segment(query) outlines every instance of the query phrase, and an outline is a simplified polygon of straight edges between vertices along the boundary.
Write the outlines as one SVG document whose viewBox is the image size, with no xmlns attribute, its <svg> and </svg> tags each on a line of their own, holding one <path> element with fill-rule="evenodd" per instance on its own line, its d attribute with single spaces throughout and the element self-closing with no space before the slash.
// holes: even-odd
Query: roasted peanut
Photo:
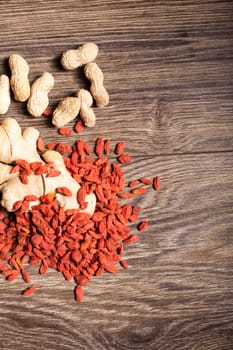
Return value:
<svg viewBox="0 0 233 350">
<path fill-rule="evenodd" d="M 89 127 L 93 127 L 95 124 L 96 118 L 93 110 L 91 107 L 93 103 L 93 99 L 92 96 L 89 91 L 84 89 L 80 89 L 77 93 L 77 96 L 80 101 L 80 116 L 83 121 L 85 126 Z"/>
<path fill-rule="evenodd" d="M 3 74 L 3 75 L 0 76 L 0 114 L 4 114 L 8 111 L 10 104 L 11 100 L 10 95 L 10 84 L 8 76 Z"/>
<path fill-rule="evenodd" d="M 29 71 L 29 67 L 27 63 L 23 57 L 17 54 L 12 54 L 9 58 L 9 65 L 11 70 L 11 74 L 10 83 L 12 91 L 13 91 L 15 100 L 22 102 L 26 101 L 29 98 L 30 94 L 30 84 L 28 78 Z"/>
<path fill-rule="evenodd" d="M 87 79 L 91 82 L 90 91 L 92 95 L 96 102 L 97 107 L 103 107 L 109 104 L 109 96 L 107 91 L 103 85 L 104 77 L 104 76 L 101 70 L 97 64 L 93 62 L 90 63 L 86 64 L 84 68 L 84 73 Z"/>
<path fill-rule="evenodd" d="M 53 87 L 54 85 L 54 80 L 53 75 L 47 72 L 44 72 L 43 75 L 34 81 L 31 87 L 31 92 L 27 105 L 28 112 L 33 116 L 36 117 L 41 116 L 45 110 L 48 106 L 49 103 L 48 94 Z"/>
<path fill-rule="evenodd" d="M 58 129 L 71 121 L 76 118 L 79 113 L 80 107 L 80 100 L 76 97 L 67 97 L 62 100 L 61 100 L 56 108 L 53 113 L 52 122 Z"/>
<path fill-rule="evenodd" d="M 69 50 L 63 53 L 61 60 L 62 67 L 68 70 L 71 70 L 88 63 L 94 61 L 97 56 L 98 52 L 98 47 L 96 44 L 92 43 L 87 43 L 74 50 Z"/>
</svg>

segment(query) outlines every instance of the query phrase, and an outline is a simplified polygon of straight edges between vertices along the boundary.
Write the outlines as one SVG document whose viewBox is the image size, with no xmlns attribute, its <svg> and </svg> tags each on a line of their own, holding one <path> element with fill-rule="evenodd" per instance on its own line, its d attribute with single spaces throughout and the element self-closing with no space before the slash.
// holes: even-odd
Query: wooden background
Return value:
<svg viewBox="0 0 233 350">
<path fill-rule="evenodd" d="M 56 84 L 50 95 L 52 107 L 63 97 L 70 95 L 85 85 L 81 70 L 66 73 L 59 65 L 61 52 L 89 41 L 98 43 L 100 51 L 97 61 L 105 73 L 105 84 L 110 94 L 111 101 L 108 107 L 96 110 L 97 123 L 94 129 L 85 130 L 81 137 L 92 145 L 97 137 L 111 138 L 113 143 L 125 139 L 127 150 L 134 158 L 134 163 L 124 168 L 128 180 L 143 176 L 161 175 L 161 190 L 157 193 L 150 191 L 136 202 L 144 208 L 140 219 L 149 220 L 151 226 L 140 234 L 140 243 L 127 247 L 125 257 L 130 267 L 116 275 L 106 274 L 93 280 L 85 289 L 85 299 L 81 305 L 73 300 L 73 283 L 65 282 L 59 274 L 51 270 L 45 277 L 38 276 L 37 269 L 29 267 L 38 292 L 27 300 L 19 294 L 25 286 L 20 280 L 9 284 L 0 277 L 0 349 L 46 349 L 111 350 L 203 349 L 229 350 L 233 348 L 233 240 L 233 74 L 233 1 L 222 0 L 118 0 L 17 1 L 0 1 L 0 74 L 8 72 L 7 59 L 12 52 L 22 54 L 30 64 L 30 81 L 46 70 L 54 74 Z M 6 116 L 16 117 L 22 126 L 32 125 L 38 127 L 45 142 L 63 139 L 44 118 L 33 119 L 26 114 L 24 104 L 13 102 Z M 74 133 L 69 143 L 78 138 Z"/>
</svg>

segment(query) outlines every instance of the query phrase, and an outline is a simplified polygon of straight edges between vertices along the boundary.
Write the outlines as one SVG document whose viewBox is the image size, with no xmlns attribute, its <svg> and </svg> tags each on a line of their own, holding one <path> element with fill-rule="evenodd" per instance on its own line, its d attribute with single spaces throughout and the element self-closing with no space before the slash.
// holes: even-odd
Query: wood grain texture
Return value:
<svg viewBox="0 0 233 350">
<path fill-rule="evenodd" d="M 110 104 L 106 108 L 96 109 L 97 123 L 95 128 L 86 130 L 80 137 L 92 145 L 98 136 L 111 139 L 113 144 L 120 140 L 126 140 L 126 149 L 133 157 L 133 163 L 124 167 L 127 180 L 145 176 L 160 175 L 162 180 L 160 192 L 148 191 L 144 197 L 135 199 L 132 203 L 141 205 L 143 209 L 140 219 L 150 220 L 149 229 L 140 233 L 140 242 L 126 248 L 125 258 L 131 268 L 116 275 L 106 274 L 93 280 L 85 289 L 85 298 L 82 304 L 75 303 L 73 296 L 73 282 L 65 282 L 60 274 L 51 270 L 43 277 L 37 274 L 37 268 L 29 266 L 33 281 L 37 287 L 36 294 L 27 299 L 19 296 L 25 285 L 21 280 L 7 284 L 0 276 L 0 350 L 23 349 L 137 350 L 167 350 L 188 349 L 229 350 L 233 348 L 233 244 L 232 240 L 233 224 L 233 79 L 233 1 L 170 0 L 166 1 L 149 0 L 33 1 L 0 1 L 0 74 L 9 72 L 7 60 L 11 53 L 23 54 L 30 66 L 30 82 L 46 70 L 54 74 L 55 86 L 50 95 L 51 107 L 55 106 L 62 97 L 67 96 L 88 85 L 84 80 L 82 70 L 67 72 L 62 70 L 59 61 L 62 52 L 88 41 L 95 41 L 101 49 L 97 60 L 105 75 L 105 84 L 110 94 Z M 7 116 L 14 116 L 24 128 L 29 125 L 37 127 L 45 141 L 63 140 L 47 119 L 29 117 L 23 104 L 12 102 Z M 69 139 L 70 145 L 78 138 L 74 133 Z M 132 232 L 137 229 L 132 223 Z"/>
</svg>

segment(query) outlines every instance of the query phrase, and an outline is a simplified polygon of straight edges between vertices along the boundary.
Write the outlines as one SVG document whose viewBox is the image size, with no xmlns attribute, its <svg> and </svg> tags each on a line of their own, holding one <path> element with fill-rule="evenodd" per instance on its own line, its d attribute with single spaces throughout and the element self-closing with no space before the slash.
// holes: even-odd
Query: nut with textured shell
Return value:
<svg viewBox="0 0 233 350">
<path fill-rule="evenodd" d="M 26 101 L 29 98 L 30 94 L 30 84 L 28 78 L 29 71 L 29 67 L 25 59 L 21 56 L 17 54 L 12 54 L 9 58 L 9 64 L 11 71 L 10 85 L 12 90 L 13 91 L 15 100 L 22 102 Z"/>
<path fill-rule="evenodd" d="M 85 126 L 89 127 L 93 127 L 95 125 L 96 119 L 95 114 L 92 108 L 91 107 L 93 103 L 93 99 L 92 96 L 88 90 L 84 89 L 80 89 L 76 94 L 80 101 L 80 116 Z"/>
<path fill-rule="evenodd" d="M 103 84 L 104 78 L 103 72 L 95 62 L 91 62 L 91 63 L 86 64 L 84 68 L 84 73 L 87 79 L 91 82 L 90 91 L 92 95 L 96 102 L 97 107 L 103 107 L 109 104 L 109 97 L 108 93 Z"/>
<path fill-rule="evenodd" d="M 61 63 L 64 69 L 71 70 L 72 70 L 95 60 L 98 54 L 98 47 L 96 44 L 92 43 L 86 43 L 81 46 L 77 49 L 69 50 L 63 53 L 61 60 Z"/>
<path fill-rule="evenodd" d="M 50 92 L 54 85 L 54 80 L 53 75 L 47 72 L 44 72 L 39 78 L 34 81 L 31 87 L 31 91 L 30 96 L 27 103 L 27 107 L 28 111 L 32 116 L 37 117 L 42 115 L 45 110 L 48 106 L 49 103 L 48 94 Z"/>
<path fill-rule="evenodd" d="M 61 100 L 56 108 L 53 113 L 52 122 L 57 128 L 59 128 L 65 125 L 76 118 L 79 113 L 80 109 L 80 100 L 76 97 L 67 97 L 62 100 Z"/>
</svg>

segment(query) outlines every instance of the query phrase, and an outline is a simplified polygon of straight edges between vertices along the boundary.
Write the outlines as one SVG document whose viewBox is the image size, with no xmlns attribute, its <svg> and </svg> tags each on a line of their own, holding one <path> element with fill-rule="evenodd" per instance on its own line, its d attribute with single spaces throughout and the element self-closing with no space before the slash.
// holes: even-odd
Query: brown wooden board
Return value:
<svg viewBox="0 0 233 350">
<path fill-rule="evenodd" d="M 62 52 L 89 41 L 95 42 L 99 47 L 98 63 L 104 72 L 106 86 L 110 95 L 110 104 L 104 108 L 95 108 L 97 122 L 94 128 L 85 129 L 79 136 L 73 132 L 65 141 L 71 144 L 79 137 L 93 146 L 98 136 L 111 139 L 112 147 L 120 140 L 125 140 L 127 153 L 132 154 L 133 162 L 123 167 L 128 181 L 144 177 L 161 176 L 161 189 L 156 192 L 149 188 L 145 196 L 134 199 L 131 203 L 142 206 L 140 220 L 149 220 L 149 228 L 141 232 L 139 242 L 126 247 L 125 256 L 130 268 L 115 275 L 106 273 L 92 281 L 85 289 L 84 303 L 79 304 L 74 301 L 73 282 L 66 282 L 60 274 L 51 270 L 44 276 L 39 275 L 36 267 L 28 267 L 37 290 L 31 297 L 23 298 L 20 294 L 25 285 L 20 279 L 9 284 L 0 276 L 0 349 L 62 349 L 167 350 L 192 349 L 229 350 L 233 348 L 233 245 L 232 241 L 233 225 L 233 8 L 232 1 L 171 0 L 167 1 L 148 0 L 30 1 L 0 1 L 0 74 L 9 74 L 8 58 L 11 53 L 19 53 L 26 58 L 30 66 L 30 82 L 47 70 L 55 76 L 55 85 L 50 94 L 50 107 L 55 107 L 61 98 L 72 95 L 82 87 L 89 87 L 81 68 L 74 71 L 64 71 L 59 63 Z M 13 101 L 6 116 L 15 117 L 23 127 L 36 126 L 46 143 L 64 140 L 48 119 L 29 117 L 25 104 Z M 132 232 L 137 233 L 136 225 L 132 224 Z M 72 129 L 75 121 L 67 125 Z"/>
</svg>

